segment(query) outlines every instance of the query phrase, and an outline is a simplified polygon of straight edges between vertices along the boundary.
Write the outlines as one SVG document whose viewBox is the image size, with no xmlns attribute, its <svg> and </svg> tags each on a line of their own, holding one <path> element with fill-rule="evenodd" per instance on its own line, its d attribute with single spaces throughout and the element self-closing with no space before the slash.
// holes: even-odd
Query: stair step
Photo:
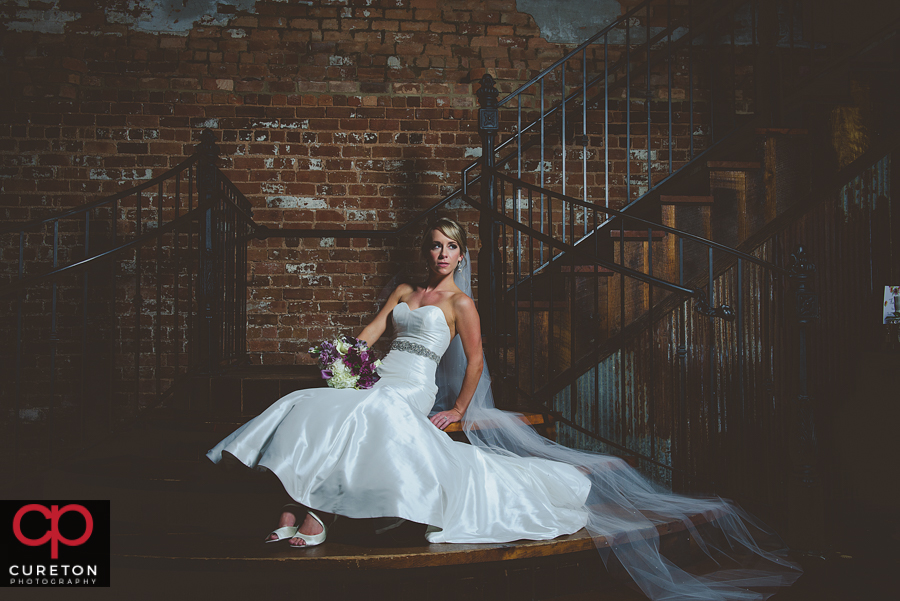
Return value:
<svg viewBox="0 0 900 601">
<path fill-rule="evenodd" d="M 247 560 L 255 562 L 270 562 L 273 569 L 351 570 L 415 568 L 508 561 L 525 558 L 576 553 L 626 543 L 613 536 L 592 537 L 585 529 L 550 540 L 524 540 L 507 543 L 464 544 L 460 543 L 428 544 L 424 538 L 424 526 L 408 523 L 410 527 L 401 537 L 407 540 L 392 544 L 367 530 L 364 520 L 346 518 L 338 521 L 329 534 L 329 544 L 309 550 L 292 549 L 284 545 L 251 544 L 240 536 L 229 536 L 227 528 L 217 536 L 198 536 L 194 533 L 175 533 L 144 536 L 113 535 L 113 555 L 122 558 L 141 559 L 163 563 L 178 560 L 196 564 L 195 569 L 228 569 Z M 631 535 L 644 537 L 659 536 L 663 537 L 688 531 L 689 526 L 682 519 L 667 519 L 647 511 L 647 518 L 655 525 L 655 530 Z M 691 528 L 713 523 L 724 512 L 711 510 L 689 516 Z M 603 511 L 603 506 L 593 506 L 595 510 Z M 155 566 L 144 564 L 141 568 L 148 569 Z"/>
<path fill-rule="evenodd" d="M 710 205 L 714 203 L 714 196 L 668 196 L 664 195 L 660 197 L 660 203 L 663 205 L 687 205 L 691 206 L 702 205 Z"/>
<path fill-rule="evenodd" d="M 113 554 L 123 559 L 142 560 L 138 567 L 145 569 L 158 568 L 160 564 L 175 562 L 192 565 L 197 570 L 222 570 L 241 569 L 241 564 L 258 565 L 263 561 L 271 569 L 304 570 L 351 570 L 416 568 L 515 560 L 521 558 L 573 553 L 594 549 L 593 538 L 584 530 L 574 534 L 550 541 L 523 541 L 515 543 L 487 544 L 428 544 L 423 536 L 420 543 L 408 546 L 382 546 L 359 544 L 360 532 L 350 537 L 340 520 L 329 537 L 328 544 L 309 550 L 292 549 L 286 545 L 262 545 L 260 540 L 246 540 L 238 538 L 198 536 L 192 533 L 137 537 L 133 536 L 113 536 Z M 345 530 L 343 537 L 338 525 Z"/>
<path fill-rule="evenodd" d="M 741 171 L 756 170 L 761 168 L 761 162 L 729 161 L 709 161 L 706 166 L 711 170 Z"/>
<path fill-rule="evenodd" d="M 369 533 L 367 546 L 363 533 L 354 539 L 349 533 L 353 528 L 353 520 L 338 520 L 325 545 L 309 549 L 291 549 L 286 543 L 262 544 L 260 533 L 239 538 L 181 535 L 142 537 L 113 536 L 111 564 L 118 581 L 144 600 L 170 596 L 175 589 L 180 597 L 239 599 L 283 596 L 285 591 L 300 592 L 306 601 L 325 601 L 359 599 L 389 599 L 397 601 L 443 600 L 473 598 L 495 601 L 519 601 L 523 599 L 549 599 L 564 595 L 593 593 L 593 599 L 613 601 L 631 597 L 627 586 L 609 575 L 589 539 L 580 542 L 587 550 L 554 554 L 555 541 L 533 544 L 522 542 L 488 545 L 431 545 L 424 541 L 424 526 L 406 525 L 379 536 Z M 674 548 L 691 550 L 684 533 L 664 538 Z M 418 533 L 415 541 L 408 535 Z"/>
<path fill-rule="evenodd" d="M 539 413 L 521 413 L 516 416 L 521 422 L 535 426 L 547 424 L 552 424 L 552 420 L 551 416 Z M 449 425 L 444 431 L 448 433 L 459 432 L 463 431 L 462 422 L 456 422 Z M 479 430 L 484 428 L 475 427 L 474 430 Z"/>
</svg>

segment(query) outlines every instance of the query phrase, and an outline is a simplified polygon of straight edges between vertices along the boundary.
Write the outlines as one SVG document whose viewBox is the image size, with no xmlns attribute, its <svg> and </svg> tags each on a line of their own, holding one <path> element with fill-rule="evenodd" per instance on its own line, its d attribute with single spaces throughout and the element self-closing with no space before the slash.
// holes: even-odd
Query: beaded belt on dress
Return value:
<svg viewBox="0 0 900 601">
<path fill-rule="evenodd" d="M 441 358 L 438 354 L 419 344 L 403 340 L 395 340 L 391 345 L 391 349 L 394 349 L 412 353 L 432 360 L 436 363 L 439 363 Z"/>
</svg>

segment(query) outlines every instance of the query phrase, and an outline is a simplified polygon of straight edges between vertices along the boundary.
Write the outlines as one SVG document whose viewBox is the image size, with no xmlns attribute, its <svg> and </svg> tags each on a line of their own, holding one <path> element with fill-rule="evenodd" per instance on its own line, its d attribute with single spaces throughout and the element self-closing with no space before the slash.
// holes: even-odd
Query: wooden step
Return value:
<svg viewBox="0 0 900 601">
<path fill-rule="evenodd" d="M 116 533 L 111 537 L 111 564 L 119 582 L 153 598 L 170 594 L 175 586 L 181 596 L 222 596 L 226 598 L 253 598 L 263 591 L 269 596 L 303 585 L 303 599 L 325 601 L 366 598 L 399 601 L 440 600 L 473 598 L 494 601 L 520 601 L 524 599 L 594 599 L 598 601 L 636 601 L 644 597 L 629 590 L 627 582 L 612 577 L 605 567 L 596 547 L 620 546 L 628 542 L 592 537 L 585 530 L 549 541 L 517 541 L 493 544 L 429 544 L 424 538 L 424 526 L 407 522 L 383 535 L 375 535 L 365 520 L 344 519 L 336 521 L 325 544 L 309 549 L 293 549 L 283 543 L 268 545 L 261 542 L 259 534 L 236 536 L 225 527 L 211 535 L 176 533 L 139 536 Z M 691 532 L 682 521 L 663 521 L 656 526 L 662 552 L 684 566 L 703 571 L 705 556 L 692 541 Z M 710 529 L 708 518 L 699 515 L 691 517 L 691 528 Z"/>
<path fill-rule="evenodd" d="M 451 555 L 436 546 L 421 542 L 384 540 L 394 531 L 378 537 L 369 546 L 341 535 L 351 521 L 339 519 L 327 543 L 312 549 L 291 549 L 284 543 L 263 545 L 258 535 L 233 540 L 219 535 L 204 537 L 185 535 L 155 536 L 144 541 L 113 535 L 111 565 L 117 585 L 130 591 L 133 599 L 169 598 L 176 589 L 178 598 L 207 598 L 238 599 L 273 598 L 300 591 L 305 601 L 348 601 L 362 599 L 402 601 L 477 599 L 487 601 L 520 601 L 524 599 L 556 599 L 565 596 L 590 594 L 596 601 L 620 601 L 638 599 L 625 584 L 609 575 L 595 549 L 547 556 L 541 546 L 508 543 L 481 550 L 484 545 L 467 545 Z M 666 546 L 692 551 L 684 533 L 665 537 Z M 467 556 L 484 557 L 491 552 L 500 559 L 473 563 Z M 410 531 L 414 527 L 396 529 Z"/>
<path fill-rule="evenodd" d="M 461 543 L 429 544 L 424 538 L 424 526 L 418 526 L 419 533 L 407 533 L 411 539 L 399 544 L 383 540 L 378 544 L 378 535 L 367 535 L 362 520 L 343 519 L 337 521 L 326 545 L 308 549 L 292 549 L 285 545 L 263 545 L 260 541 L 231 536 L 225 530 L 218 536 L 197 536 L 193 533 L 147 536 L 113 535 L 113 555 L 119 558 L 141 561 L 141 569 L 157 569 L 162 564 L 177 562 L 182 565 L 195 564 L 198 571 L 242 569 L 242 565 L 266 563 L 270 569 L 295 571 L 364 570 L 386 570 L 500 562 L 584 552 L 628 543 L 614 535 L 593 537 L 585 530 L 546 541 L 525 540 L 506 543 L 465 544 Z M 652 536 L 664 537 L 686 532 L 689 526 L 679 519 L 666 520 L 648 513 L 651 522 L 658 522 L 645 532 L 629 535 L 645 538 Z M 723 513 L 711 511 L 690 516 L 691 526 L 695 527 L 711 523 Z"/>
<path fill-rule="evenodd" d="M 552 423 L 552 418 L 548 415 L 537 413 L 520 413 L 515 417 L 522 422 L 534 426 L 547 425 Z M 462 422 L 456 422 L 449 425 L 444 431 L 448 433 L 463 432 L 463 427 Z M 478 430 L 483 429 L 483 427 L 475 427 L 474 430 Z"/>
<path fill-rule="evenodd" d="M 462 590 L 479 590 L 492 600 L 516 601 L 523 598 L 547 598 L 576 589 L 559 587 L 560 581 L 579 590 L 622 593 L 624 586 L 608 577 L 595 547 L 626 544 L 615 539 L 593 538 L 584 531 L 552 540 L 481 544 L 429 544 L 424 538 L 424 526 L 409 522 L 378 536 L 372 520 L 341 519 L 335 524 L 325 545 L 308 549 L 292 549 L 283 544 L 263 545 L 261 537 L 270 530 L 284 491 L 273 476 L 243 469 L 228 470 L 207 462 L 161 460 L 152 456 L 153 446 L 166 447 L 173 441 L 147 427 L 109 445 L 106 452 L 151 450 L 149 456 L 97 456 L 59 470 L 47 478 L 43 494 L 53 497 L 102 498 L 111 500 L 111 562 L 118 586 L 138 587 L 142 598 L 157 598 L 177 587 L 180 595 L 197 587 L 197 594 L 243 595 L 264 590 L 281 591 L 303 581 L 305 599 L 351 598 L 344 593 L 376 590 L 394 600 L 449 597 L 434 594 L 434 585 L 446 588 L 455 582 L 464 584 Z M 684 523 L 675 519 L 655 524 L 663 547 L 683 559 L 696 553 Z M 203 446 L 213 439 L 208 432 L 193 432 Z M 702 528 L 709 518 L 693 515 L 694 526 Z M 524 416 L 533 424 L 546 417 L 534 414 Z M 173 434 L 184 438 L 183 430 Z"/>
</svg>

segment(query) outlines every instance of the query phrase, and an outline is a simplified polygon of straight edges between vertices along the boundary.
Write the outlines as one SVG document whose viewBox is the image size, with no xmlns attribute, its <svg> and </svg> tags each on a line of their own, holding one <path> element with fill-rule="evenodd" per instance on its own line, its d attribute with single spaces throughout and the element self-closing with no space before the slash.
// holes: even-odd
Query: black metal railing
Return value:
<svg viewBox="0 0 900 601">
<path fill-rule="evenodd" d="M 480 211 L 479 300 L 486 345 L 495 375 L 514 393 L 504 400 L 508 407 L 538 402 L 558 415 L 560 441 L 580 447 L 635 455 L 648 473 L 682 490 L 730 493 L 771 509 L 784 507 L 785 479 L 815 483 L 815 441 L 808 382 L 807 331 L 816 314 L 811 264 L 802 248 L 787 249 L 777 237 L 759 238 L 742 253 L 731 248 L 745 237 L 722 244 L 659 223 L 661 189 L 688 189 L 701 163 L 749 142 L 754 128 L 778 124 L 787 106 L 800 102 L 811 74 L 823 82 L 835 67 L 836 45 L 822 42 L 813 24 L 833 6 L 766 2 L 644 2 L 501 100 L 491 75 L 483 76 L 478 92 L 482 161 L 463 171 L 463 197 Z M 789 448 L 804 447 L 803 475 L 790 474 Z M 770 224 L 784 229 L 792 211 L 780 206 L 765 214 Z"/>
<path fill-rule="evenodd" d="M 803 247 L 786 248 L 783 233 L 811 204 L 826 199 L 864 170 L 879 163 L 897 144 L 893 133 L 846 170 L 820 181 L 808 198 L 794 198 L 757 221 L 769 223 L 750 237 L 740 239 L 746 252 L 644 218 L 634 202 L 616 211 L 603 198 L 578 197 L 530 180 L 528 171 L 505 172 L 492 166 L 495 136 L 502 121 L 492 78 L 484 77 L 479 93 L 484 160 L 476 183 L 464 173 L 463 192 L 466 200 L 481 210 L 482 254 L 479 258 L 480 278 L 493 286 L 480 297 L 493 299 L 482 311 L 494 372 L 527 403 L 537 401 L 559 417 L 559 441 L 583 448 L 630 454 L 642 461 L 644 470 L 678 489 L 732 494 L 776 514 L 788 506 L 797 514 L 823 484 L 818 472 L 814 392 L 810 390 L 808 332 L 818 315 L 813 264 Z M 801 529 L 814 530 L 811 520 L 798 520 Z M 785 497 L 806 498 L 803 502 L 786 503 Z M 764 211 L 760 204 L 742 209 Z M 717 225 L 735 228 L 723 218 Z"/>
<path fill-rule="evenodd" d="M 722 338 L 735 337 L 733 331 L 744 332 L 747 320 L 758 322 L 758 303 L 749 274 L 773 288 L 769 298 L 781 303 L 789 271 L 767 260 L 677 229 L 534 186 L 494 171 L 495 192 L 496 210 L 467 197 L 498 229 L 494 278 L 501 295 L 487 310 L 499 328 L 494 343 L 488 345 L 490 363 L 507 390 L 514 390 L 520 399 L 505 399 L 508 405 L 540 402 L 571 428 L 575 445 L 634 455 L 657 468 L 710 475 L 709 466 L 690 465 L 693 454 L 684 453 L 681 462 L 673 445 L 686 446 L 687 433 L 672 434 L 678 421 L 671 410 L 672 401 L 687 403 L 686 392 L 650 395 L 653 386 L 670 384 L 664 373 L 674 364 L 653 351 L 662 337 L 671 336 L 674 326 L 665 319 L 678 310 L 681 321 L 692 323 L 692 335 L 702 330 L 704 339 L 690 341 L 702 350 L 709 391 L 716 390 L 716 361 L 735 360 L 735 374 L 745 373 L 745 337 L 736 337 L 736 354 L 722 345 Z M 562 233 L 562 215 L 571 215 L 586 210 L 593 225 L 612 215 L 615 226 L 604 244 L 595 236 L 590 244 L 579 244 L 573 227 Z M 725 411 L 704 394 L 705 408 L 716 410 L 705 418 L 709 437 L 718 436 L 716 414 Z M 588 372 L 595 380 L 563 403 L 560 397 Z M 668 416 L 665 424 L 656 414 Z M 541 221 L 545 232 L 534 226 Z M 662 479 L 672 485 L 669 474 Z M 607 372 L 601 387 L 601 372 Z"/>
<path fill-rule="evenodd" d="M 483 141 L 482 166 L 501 169 L 515 179 L 595 205 L 624 210 L 659 221 L 657 201 L 661 184 L 688 178 L 692 167 L 714 156 L 725 140 L 750 127 L 773 123 L 780 110 L 771 110 L 784 96 L 795 92 L 805 80 L 800 74 L 811 73 L 834 55 L 834 45 L 821 43 L 821 34 L 812 25 L 833 9 L 830 5 L 727 0 L 690 0 L 685 3 L 643 1 L 501 100 L 490 75 L 483 76 L 479 91 L 479 126 Z M 559 215 L 556 235 L 568 240 L 570 230 L 576 233 L 573 241 L 580 243 L 608 224 L 609 214 L 594 224 L 587 208 Z M 484 219 L 479 229 L 483 248 L 496 248 L 499 239 Z M 482 181 L 476 164 L 463 170 L 463 189 Z M 480 261 L 479 281 L 493 282 L 490 261 Z M 491 307 L 499 291 L 489 288 L 479 292 Z M 546 234 L 546 210 L 541 210 L 534 228 Z M 482 203 L 493 206 L 483 195 L 494 188 L 493 181 L 482 182 Z M 488 315 L 485 324 L 488 338 L 493 337 L 495 325 Z"/>
<path fill-rule="evenodd" d="M 211 372 L 244 359 L 246 348 L 247 237 L 254 232 L 247 199 L 215 168 L 216 148 L 212 131 L 204 131 L 196 154 L 165 173 L 134 188 L 57 215 L 20 224 L 9 224 L 0 231 L 3 257 L 0 301 L 5 305 L 0 353 L 3 370 L 3 429 L 8 471 L 16 476 L 59 460 L 67 449 L 82 448 L 147 407 L 161 401 L 190 373 Z"/>
<path fill-rule="evenodd" d="M 779 97 L 793 93 L 816 66 L 827 63 L 834 53 L 834 44 L 824 44 L 814 25 L 833 9 L 827 4 L 725 0 L 689 0 L 685 3 L 660 0 L 642 2 L 493 105 L 506 110 L 493 118 L 493 123 L 503 124 L 508 137 L 497 145 L 496 151 L 509 147 L 515 155 L 507 167 L 519 179 L 586 200 L 590 198 L 612 208 L 622 208 L 648 192 L 694 158 L 735 131 L 740 124 L 761 113 L 774 120 L 770 102 L 760 100 L 759 86 L 777 87 Z M 491 96 L 483 80 L 481 99 Z"/>
</svg>

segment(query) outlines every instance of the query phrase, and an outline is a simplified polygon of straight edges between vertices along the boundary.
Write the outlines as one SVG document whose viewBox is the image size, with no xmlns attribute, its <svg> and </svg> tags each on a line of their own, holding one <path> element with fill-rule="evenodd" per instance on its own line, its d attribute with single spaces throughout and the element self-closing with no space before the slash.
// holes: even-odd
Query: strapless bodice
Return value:
<svg viewBox="0 0 900 601">
<path fill-rule="evenodd" d="M 444 313 L 439 307 L 432 305 L 421 306 L 413 310 L 406 302 L 401 302 L 394 309 L 392 313 L 396 331 L 396 341 L 405 341 L 422 346 L 439 356 L 443 355 L 451 341 L 450 331 Z"/>
<path fill-rule="evenodd" d="M 394 309 L 392 313 L 396 336 L 389 353 L 384 358 L 378 372 L 381 378 L 375 385 L 376 388 L 390 387 L 399 398 L 404 398 L 418 411 L 427 415 L 433 406 L 437 389 L 435 382 L 435 373 L 440 358 L 446 350 L 451 340 L 450 331 L 443 312 L 438 306 L 421 306 L 413 311 L 405 302 L 401 302 Z"/>
</svg>

